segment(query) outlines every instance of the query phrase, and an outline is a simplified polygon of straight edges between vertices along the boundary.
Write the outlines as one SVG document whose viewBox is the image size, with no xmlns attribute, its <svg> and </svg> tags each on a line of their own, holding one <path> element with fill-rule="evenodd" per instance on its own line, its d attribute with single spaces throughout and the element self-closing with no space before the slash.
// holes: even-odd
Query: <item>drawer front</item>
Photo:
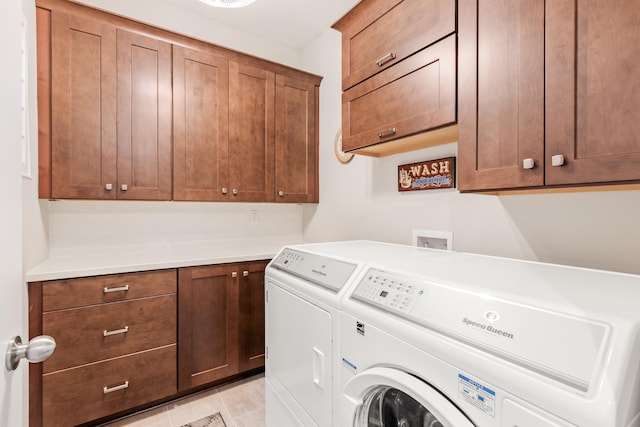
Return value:
<svg viewBox="0 0 640 427">
<path fill-rule="evenodd" d="M 54 373 L 43 376 L 43 426 L 49 427 L 56 426 L 66 427 L 80 424 L 176 394 L 176 346 L 172 345 L 157 349 Z"/>
<path fill-rule="evenodd" d="M 352 86 L 381 71 L 456 31 L 456 17 L 455 0 L 404 0 L 396 5 L 389 1 L 372 2 L 369 13 L 383 13 L 379 17 L 363 13 L 355 19 L 347 31 L 343 32 L 343 91 Z"/>
<path fill-rule="evenodd" d="M 52 336 L 56 340 L 57 348 L 51 357 L 42 364 L 45 373 L 132 353 L 174 343 L 176 342 L 176 294 L 87 307 L 76 309 L 43 313 L 43 334 Z"/>
<path fill-rule="evenodd" d="M 43 282 L 43 311 L 49 311 L 131 299 L 172 293 L 176 293 L 177 273 L 175 269 L 100 276 Z"/>
<path fill-rule="evenodd" d="M 442 41 L 343 93 L 343 151 L 350 151 L 455 123 L 456 119 L 456 59 L 455 34 Z"/>
</svg>

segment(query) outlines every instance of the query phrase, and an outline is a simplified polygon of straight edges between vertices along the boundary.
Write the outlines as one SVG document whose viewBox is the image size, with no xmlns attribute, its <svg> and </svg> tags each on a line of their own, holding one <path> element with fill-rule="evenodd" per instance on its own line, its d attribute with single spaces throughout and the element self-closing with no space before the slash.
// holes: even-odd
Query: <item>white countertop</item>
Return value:
<svg viewBox="0 0 640 427">
<path fill-rule="evenodd" d="M 120 248 L 106 249 L 107 248 L 89 249 L 81 254 L 69 254 L 50 257 L 32 269 L 26 272 L 25 278 L 27 282 L 43 281 L 100 275 L 173 268 L 272 259 L 280 250 L 284 246 L 288 244 L 303 243 L 299 241 L 258 240 L 260 241 L 244 240 L 246 241 L 226 242 L 200 243 L 198 248 L 191 245 L 184 247 L 175 247 L 151 248 L 145 251 Z"/>
</svg>

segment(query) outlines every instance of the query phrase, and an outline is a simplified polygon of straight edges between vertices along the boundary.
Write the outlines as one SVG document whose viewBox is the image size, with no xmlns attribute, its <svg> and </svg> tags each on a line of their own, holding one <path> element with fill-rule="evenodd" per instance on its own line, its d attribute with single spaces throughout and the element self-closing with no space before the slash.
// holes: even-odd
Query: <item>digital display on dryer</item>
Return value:
<svg viewBox="0 0 640 427">
<path fill-rule="evenodd" d="M 388 291 L 384 291 L 383 289 L 379 295 L 382 297 L 386 297 L 388 295 Z"/>
</svg>

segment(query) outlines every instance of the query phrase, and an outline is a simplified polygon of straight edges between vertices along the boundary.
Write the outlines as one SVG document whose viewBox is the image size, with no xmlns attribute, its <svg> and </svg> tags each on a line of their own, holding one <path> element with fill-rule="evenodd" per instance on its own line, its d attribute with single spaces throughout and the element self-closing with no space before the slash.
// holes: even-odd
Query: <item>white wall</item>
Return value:
<svg viewBox="0 0 640 427">
<path fill-rule="evenodd" d="M 397 165 L 456 155 L 458 146 L 454 144 L 381 158 L 357 156 L 346 166 L 338 162 L 333 153 L 333 139 L 341 123 L 340 76 L 340 34 L 328 28 L 307 50 L 303 58 L 306 68 L 324 77 L 320 95 L 320 204 L 305 206 L 305 240 L 316 241 L 351 239 L 369 239 L 411 244 L 412 228 L 453 231 L 453 245 L 455 250 L 576 265 L 640 274 L 638 255 L 640 251 L 640 191 L 625 191 L 499 196 L 461 194 L 455 190 L 430 190 L 399 194 L 396 183 Z"/>
</svg>

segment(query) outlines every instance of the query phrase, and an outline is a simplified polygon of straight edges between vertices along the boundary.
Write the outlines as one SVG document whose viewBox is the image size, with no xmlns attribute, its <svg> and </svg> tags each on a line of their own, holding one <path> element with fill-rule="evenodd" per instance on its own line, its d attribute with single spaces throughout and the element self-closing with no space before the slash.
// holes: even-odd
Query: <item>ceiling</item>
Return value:
<svg viewBox="0 0 640 427">
<path fill-rule="evenodd" d="M 361 0 L 257 0 L 253 3 L 245 7 L 228 9 L 211 7 L 197 0 L 157 0 L 156 4 L 165 3 L 174 7 L 178 7 L 234 28 L 254 35 L 292 48 L 299 49 L 306 46 L 359 2 Z"/>
</svg>

